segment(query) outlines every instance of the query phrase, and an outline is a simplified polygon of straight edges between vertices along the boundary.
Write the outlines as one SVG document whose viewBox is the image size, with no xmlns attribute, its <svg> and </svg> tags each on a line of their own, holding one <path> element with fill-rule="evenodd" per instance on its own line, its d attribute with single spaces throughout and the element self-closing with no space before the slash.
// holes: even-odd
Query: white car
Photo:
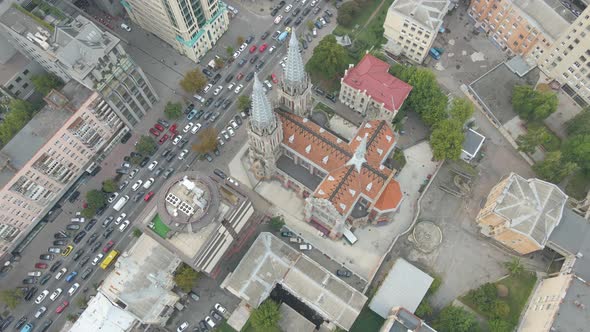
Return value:
<svg viewBox="0 0 590 332">
<path fill-rule="evenodd" d="M 214 85 L 210 84 L 206 84 L 208 85 L 203 89 L 203 92 L 207 93 L 212 87 Z"/>
<path fill-rule="evenodd" d="M 280 64 L 282 67 L 283 68 L 287 67 L 286 66 L 286 63 L 281 61 Z"/>
<path fill-rule="evenodd" d="M 183 128 L 183 132 L 186 133 L 192 128 L 193 124 L 194 123 L 190 122 Z"/>
<path fill-rule="evenodd" d="M 172 145 L 177 145 L 182 138 L 182 136 L 181 135 L 177 135 L 174 139 L 172 143 L 174 144 Z"/>
<path fill-rule="evenodd" d="M 235 87 L 235 83 L 234 82 L 230 83 L 227 87 L 227 89 L 231 91 Z"/>
<path fill-rule="evenodd" d="M 272 85 L 269 80 L 265 80 L 264 83 L 265 86 L 270 90 L 271 90 L 273 86 Z"/>
<path fill-rule="evenodd" d="M 299 249 L 302 250 L 309 250 L 313 249 L 312 245 L 308 244 L 301 244 L 300 246 L 299 244 Z"/>
<path fill-rule="evenodd" d="M 37 318 L 41 317 L 47 310 L 48 309 L 44 306 L 40 307 L 38 311 L 35 313 L 34 317 Z"/>
<path fill-rule="evenodd" d="M 42 303 L 45 298 L 46 298 L 49 293 L 49 291 L 47 290 L 45 290 L 36 298 L 35 303 L 38 304 Z"/>
<path fill-rule="evenodd" d="M 243 87 L 243 84 L 239 84 L 235 89 L 236 90 L 234 90 L 236 94 L 239 94 Z"/>
<path fill-rule="evenodd" d="M 62 289 L 61 288 L 57 288 L 50 296 L 50 300 L 53 301 L 54 301 L 61 295 L 62 291 Z"/>
<path fill-rule="evenodd" d="M 129 220 L 125 220 L 120 226 L 119 228 L 120 232 L 122 232 L 129 226 L 130 222 Z"/>
<path fill-rule="evenodd" d="M 177 332 L 182 332 L 188 329 L 189 325 L 190 324 L 186 321 L 184 322 L 177 327 Z"/>
<path fill-rule="evenodd" d="M 115 221 L 115 225 L 119 225 L 124 218 L 126 217 L 126 213 L 120 213 L 122 214 L 118 217 L 117 218 Z"/>
<path fill-rule="evenodd" d="M 233 53 L 233 58 L 236 59 L 240 56 L 241 52 L 241 51 L 238 50 Z"/>
<path fill-rule="evenodd" d="M 310 5 L 312 7 L 314 7 L 317 3 L 318 0 L 313 0 Z"/>
<path fill-rule="evenodd" d="M 212 328 L 214 328 L 216 324 L 215 323 L 209 316 L 206 316 L 205 319 L 206 323 Z"/>
<path fill-rule="evenodd" d="M 117 197 L 120 194 L 117 192 L 115 192 L 111 194 L 108 199 L 108 203 L 112 203 Z"/>
<path fill-rule="evenodd" d="M 289 4 L 289 6 L 288 4 L 284 10 L 285 14 L 286 13 L 290 12 L 293 7 L 293 5 Z"/>
<path fill-rule="evenodd" d="M 154 178 L 150 178 L 143 184 L 143 188 L 146 189 L 150 188 L 151 186 L 154 182 L 155 181 Z"/>
<path fill-rule="evenodd" d="M 221 85 L 217 87 L 213 92 L 214 96 L 216 96 L 222 91 L 223 87 L 223 85 L 222 87 Z"/>
<path fill-rule="evenodd" d="M 221 134 L 221 136 L 226 140 L 224 141 L 228 141 L 230 140 L 230 136 L 227 132 L 226 130 L 222 130 L 220 134 Z"/>
<path fill-rule="evenodd" d="M 226 180 L 231 184 L 235 186 L 235 187 L 239 187 L 239 183 L 237 182 L 238 181 L 230 177 L 229 176 Z"/>
<path fill-rule="evenodd" d="M 129 178 L 131 179 L 138 173 L 139 169 L 133 169 L 129 174 Z"/>
<path fill-rule="evenodd" d="M 77 290 L 80 286 L 79 283 L 75 283 L 68 291 L 68 293 L 70 296 L 74 296 L 73 295 Z"/>
<path fill-rule="evenodd" d="M 63 268 L 56 274 L 55 279 L 58 280 L 62 278 L 67 272 L 67 268 L 63 267 L 65 268 Z"/>
<path fill-rule="evenodd" d="M 192 134 L 196 134 L 200 129 L 203 126 L 199 123 L 197 123 L 192 127 L 191 132 Z"/>
<path fill-rule="evenodd" d="M 154 160 L 148 167 L 148 170 L 153 171 L 156 167 L 158 164 L 158 162 Z"/>
<path fill-rule="evenodd" d="M 279 24 L 281 21 L 283 17 L 282 15 L 279 15 L 275 18 L 274 23 L 275 24 Z"/>
<path fill-rule="evenodd" d="M 241 52 L 243 51 L 247 48 L 248 44 L 244 42 L 239 48 L 240 53 Z"/>
<path fill-rule="evenodd" d="M 237 129 L 239 128 L 239 126 L 235 120 L 231 120 L 229 123 L 230 126 L 231 124 L 232 128 Z"/>
<path fill-rule="evenodd" d="M 268 52 L 271 54 L 276 50 L 276 46 L 272 45 L 274 46 L 271 46 Z"/>
<path fill-rule="evenodd" d="M 100 253 L 93 259 L 92 264 L 94 266 L 95 266 L 101 261 L 104 256 L 104 254 L 103 253 Z"/>
<path fill-rule="evenodd" d="M 144 182 L 141 180 L 137 180 L 137 182 L 132 186 L 132 190 L 135 191 L 137 191 L 142 184 Z"/>
<path fill-rule="evenodd" d="M 197 94 L 196 94 L 192 97 L 194 98 L 200 102 L 203 103 L 205 103 L 206 99 L 205 101 L 205 98 Z"/>
<path fill-rule="evenodd" d="M 121 23 L 120 27 L 128 32 L 131 32 L 131 28 L 126 24 L 125 23 Z"/>
<path fill-rule="evenodd" d="M 182 150 L 178 157 L 179 160 L 183 160 L 188 153 L 188 151 L 189 150 L 186 149 Z"/>
<path fill-rule="evenodd" d="M 226 314 L 227 310 L 222 306 L 218 303 L 216 303 L 214 307 L 217 311 L 223 315 Z"/>
<path fill-rule="evenodd" d="M 229 134 L 231 137 L 235 136 L 235 132 L 231 126 L 228 126 L 226 129 Z"/>
</svg>

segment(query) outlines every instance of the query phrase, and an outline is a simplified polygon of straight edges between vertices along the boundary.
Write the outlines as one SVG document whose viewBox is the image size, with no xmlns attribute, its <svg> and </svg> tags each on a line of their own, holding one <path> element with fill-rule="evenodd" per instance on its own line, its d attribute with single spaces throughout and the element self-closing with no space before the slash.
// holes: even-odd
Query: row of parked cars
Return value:
<svg viewBox="0 0 590 332">
<path fill-rule="evenodd" d="M 227 310 L 223 306 L 218 303 L 216 303 L 211 311 L 211 315 L 206 317 L 198 323 L 192 331 L 205 332 L 210 330 L 208 329 L 214 329 L 218 323 L 222 321 L 227 313 Z M 184 332 L 188 330 L 190 326 L 190 322 L 186 321 L 182 323 L 177 327 L 177 332 Z M 198 295 L 197 297 L 196 302 L 198 299 Z"/>
</svg>

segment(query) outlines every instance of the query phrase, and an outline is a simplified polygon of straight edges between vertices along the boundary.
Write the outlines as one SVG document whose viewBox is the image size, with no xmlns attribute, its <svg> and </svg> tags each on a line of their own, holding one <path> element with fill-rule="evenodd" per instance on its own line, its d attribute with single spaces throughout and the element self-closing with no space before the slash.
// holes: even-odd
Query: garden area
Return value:
<svg viewBox="0 0 590 332">
<path fill-rule="evenodd" d="M 352 326 L 349 332 L 379 331 L 381 327 L 385 321 L 382 317 L 377 314 L 370 309 L 367 304 L 363 309 Z"/>
</svg>

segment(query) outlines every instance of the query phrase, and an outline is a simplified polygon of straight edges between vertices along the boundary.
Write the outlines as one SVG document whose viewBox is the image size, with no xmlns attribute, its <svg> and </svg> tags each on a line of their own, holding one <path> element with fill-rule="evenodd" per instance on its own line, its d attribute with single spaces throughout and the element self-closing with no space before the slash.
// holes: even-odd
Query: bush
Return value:
<svg viewBox="0 0 590 332">
<path fill-rule="evenodd" d="M 507 322 L 503 320 L 499 319 L 491 319 L 493 320 L 488 321 L 488 325 L 489 329 L 490 332 L 511 332 L 513 329 L 511 325 Z"/>
<path fill-rule="evenodd" d="M 491 312 L 493 317 L 503 318 L 507 318 L 509 316 L 510 312 L 510 308 L 508 304 L 506 302 L 497 300 L 493 303 Z"/>
<path fill-rule="evenodd" d="M 474 290 L 470 290 L 467 296 L 482 312 L 488 312 L 493 310 L 493 306 L 497 299 L 497 294 L 496 287 L 491 283 L 487 283 Z"/>
<path fill-rule="evenodd" d="M 272 217 L 269 221 L 270 226 L 276 231 L 280 231 L 281 229 L 284 225 L 285 224 L 284 219 L 282 216 L 274 216 L 276 217 Z"/>
<path fill-rule="evenodd" d="M 432 315 L 433 311 L 433 309 L 429 303 L 426 297 L 421 301 L 421 302 L 415 312 L 415 315 L 423 319 Z"/>
</svg>

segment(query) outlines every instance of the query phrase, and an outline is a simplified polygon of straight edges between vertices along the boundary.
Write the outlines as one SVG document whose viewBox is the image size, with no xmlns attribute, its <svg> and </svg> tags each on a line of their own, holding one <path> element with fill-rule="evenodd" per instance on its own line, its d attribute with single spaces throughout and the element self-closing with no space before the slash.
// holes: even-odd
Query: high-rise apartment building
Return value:
<svg viewBox="0 0 590 332">
<path fill-rule="evenodd" d="M 10 141 L 0 151 L 0 255 L 23 234 L 35 225 L 62 196 L 86 169 L 96 155 L 112 148 L 126 131 L 123 121 L 101 96 L 71 80 L 60 92 L 53 90 L 45 98 L 47 105 Z"/>
<path fill-rule="evenodd" d="M 394 54 L 402 54 L 412 61 L 421 63 L 427 55 L 442 25 L 444 17 L 449 9 L 450 0 L 397 0 L 389 8 L 383 25 L 384 31 L 384 36 L 388 41 L 384 48 Z"/>
<path fill-rule="evenodd" d="M 141 68 L 136 65 L 123 48 L 118 38 L 81 15 L 74 18 L 54 7 L 59 14 L 46 15 L 37 8 L 34 2 L 30 2 L 26 8 L 15 4 L 9 7 L 4 6 L 6 10 L 0 15 L 0 30 L 23 54 L 37 62 L 48 71 L 58 76 L 66 82 L 72 79 L 92 90 L 97 91 L 119 116 L 128 127 L 133 127 L 159 98 Z"/>
<path fill-rule="evenodd" d="M 551 46 L 545 49 L 540 48 L 534 50 L 531 56 L 537 63 L 540 69 L 551 78 L 560 83 L 565 91 L 579 104 L 584 107 L 590 104 L 590 9 L 586 8 L 581 14 L 561 35 Z"/>
<path fill-rule="evenodd" d="M 217 41 L 228 28 L 229 24 L 228 12 L 224 3 L 217 0 L 121 0 L 122 3 L 131 19 L 145 30 L 154 34 L 193 61 L 198 62 L 203 55 L 214 46 Z"/>
</svg>

